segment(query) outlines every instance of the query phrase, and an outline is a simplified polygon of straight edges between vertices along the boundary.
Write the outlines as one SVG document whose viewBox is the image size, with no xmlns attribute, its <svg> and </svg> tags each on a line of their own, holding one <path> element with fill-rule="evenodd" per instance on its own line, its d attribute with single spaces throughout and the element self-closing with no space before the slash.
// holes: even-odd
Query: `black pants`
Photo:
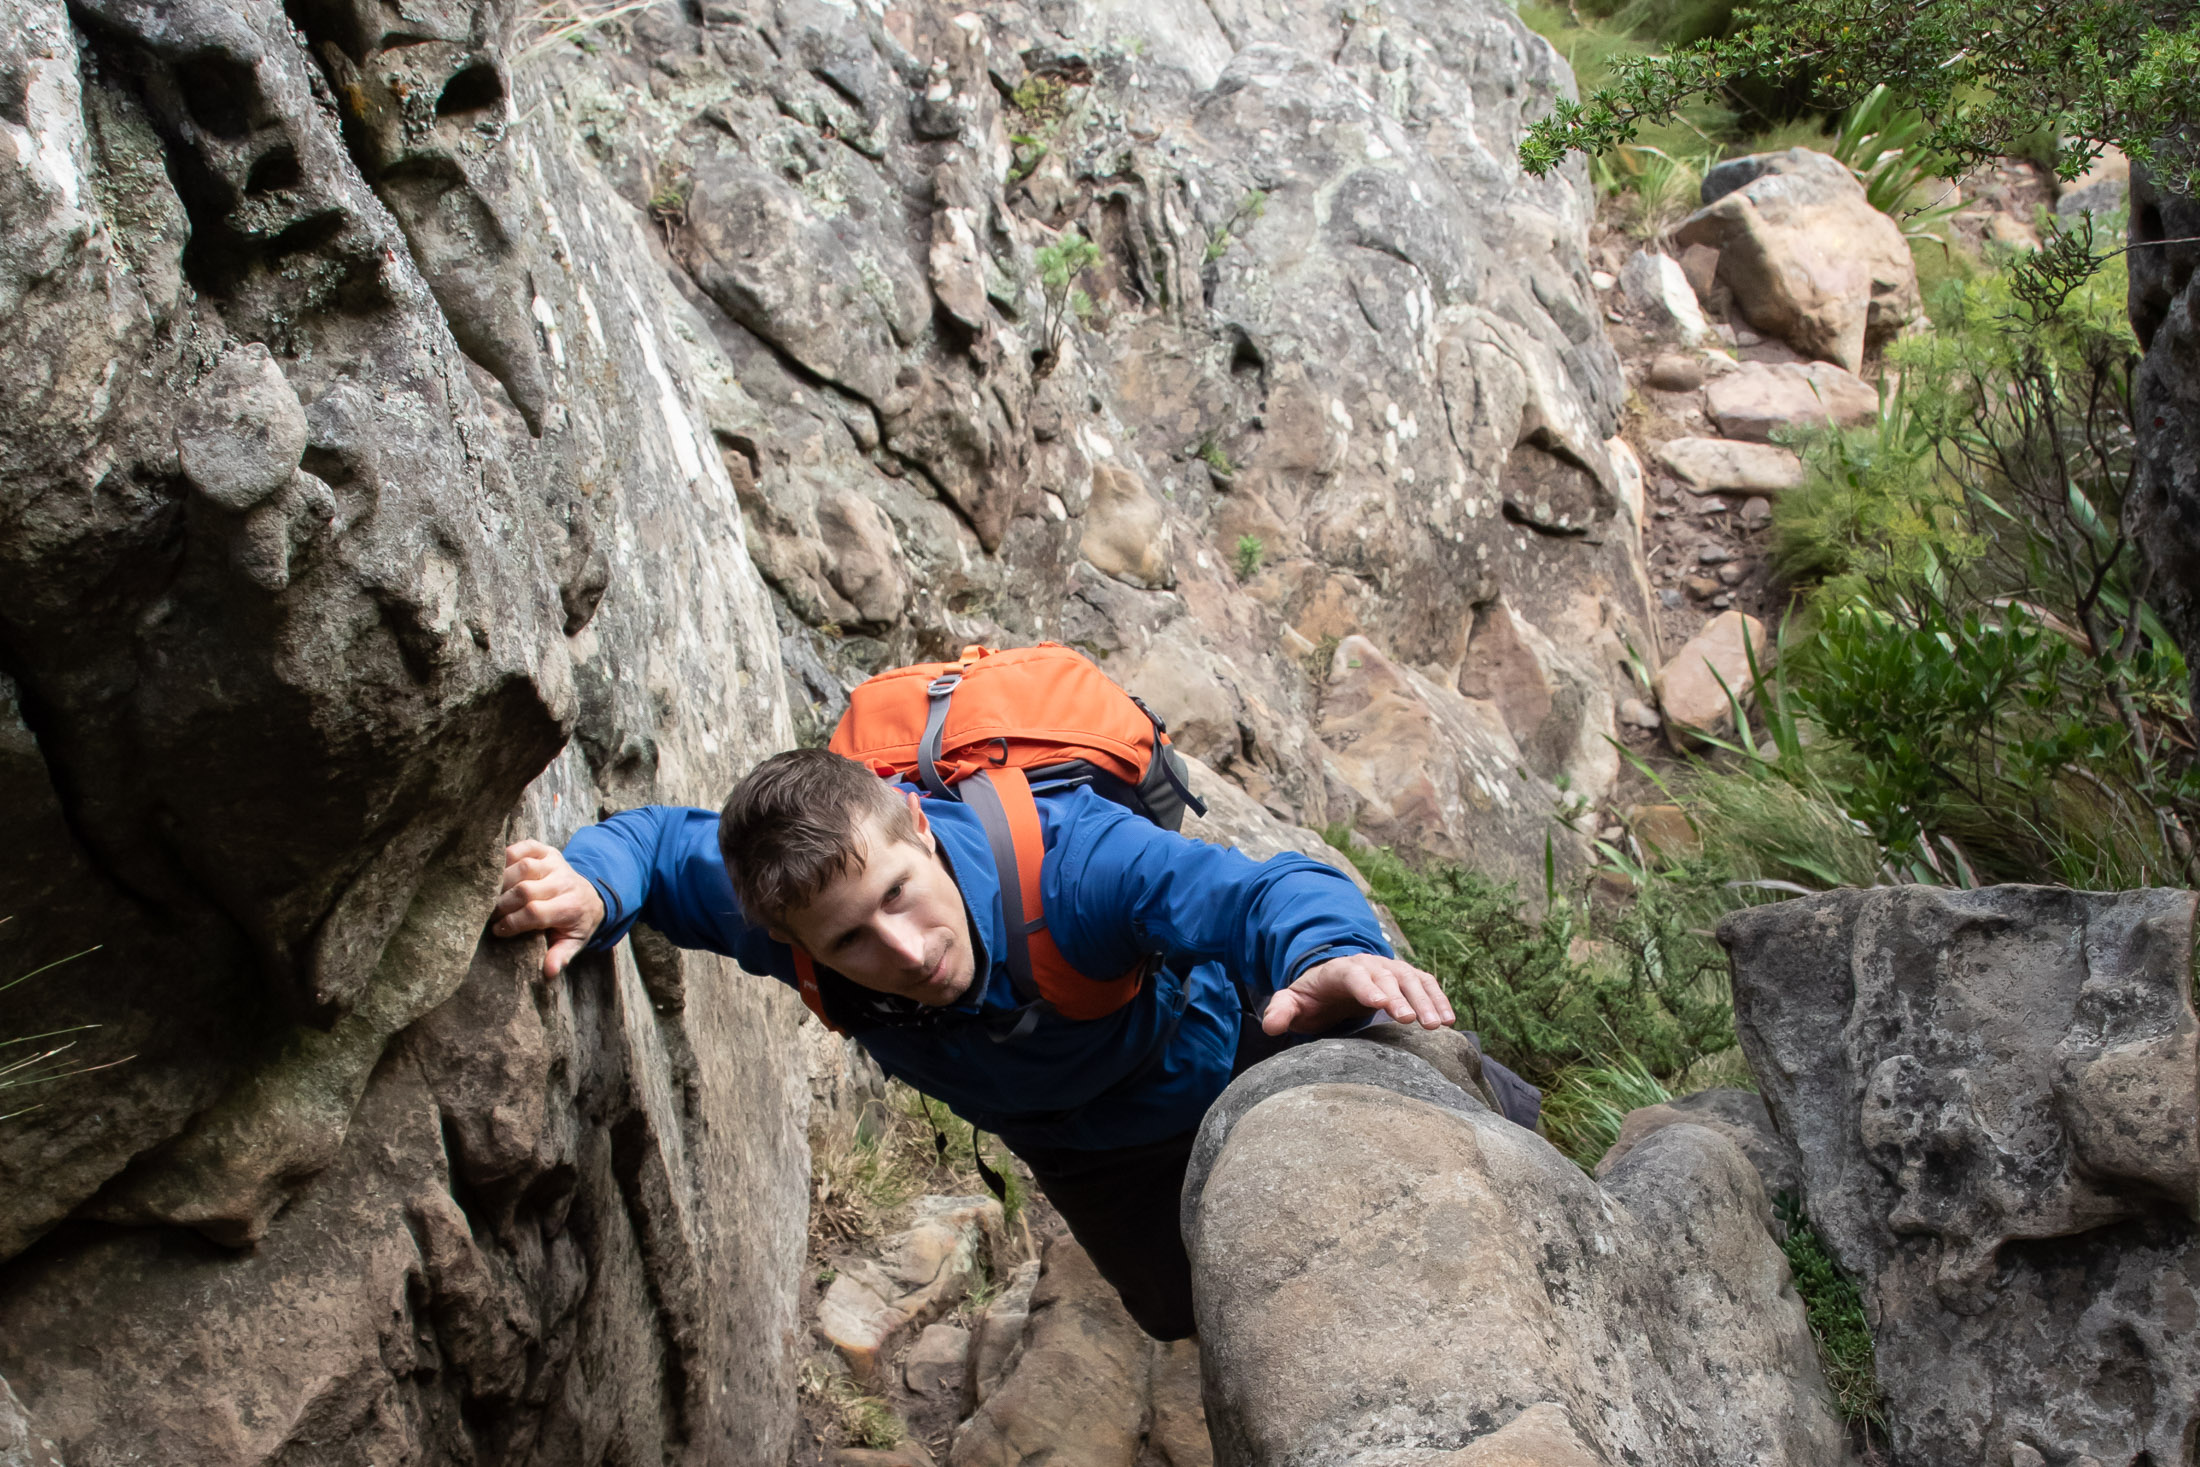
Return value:
<svg viewBox="0 0 2200 1467">
<path fill-rule="evenodd" d="M 1116 1289 L 1131 1317 L 1146 1333 L 1159 1340 L 1185 1339 L 1196 1332 L 1189 1262 L 1179 1230 L 1180 1195 L 1196 1133 L 1195 1129 L 1146 1145 L 1095 1151 L 1029 1148 L 1017 1152 L 1103 1277 Z M 1290 1045 L 1292 1037 L 1269 1038 L 1249 1021 L 1242 1030 L 1232 1073 L 1236 1074 Z M 1511 1086 L 1534 1098 L 1537 1092 L 1485 1056 L 1485 1077 L 1497 1088 L 1507 1114 L 1532 1128 L 1536 1118 L 1531 1107 L 1523 1118 L 1516 1110 Z"/>
</svg>

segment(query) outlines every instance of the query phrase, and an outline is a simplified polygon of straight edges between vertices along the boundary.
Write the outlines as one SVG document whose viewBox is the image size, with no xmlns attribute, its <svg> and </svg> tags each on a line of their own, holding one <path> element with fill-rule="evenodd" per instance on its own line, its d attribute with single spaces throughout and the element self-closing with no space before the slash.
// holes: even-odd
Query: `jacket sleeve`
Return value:
<svg viewBox="0 0 2200 1467">
<path fill-rule="evenodd" d="M 718 814 L 698 808 L 651 806 L 628 810 L 576 833 L 565 849 L 567 861 L 596 887 L 605 905 L 605 918 L 589 945 L 592 950 L 613 947 L 637 921 L 647 923 L 680 947 L 707 950 L 735 958 L 755 973 L 778 973 L 787 950 L 745 919 L 734 896 L 717 838 Z"/>
<path fill-rule="evenodd" d="M 1369 904 L 1344 873 L 1304 855 L 1287 852 L 1258 863 L 1237 851 L 1168 832 L 1095 796 L 1087 796 L 1064 816 L 1041 879 L 1048 921 L 1066 958 L 1086 973 L 1111 974 L 1125 971 L 1146 955 L 1220 961 L 1241 990 L 1261 996 L 1286 986 L 1313 964 L 1352 951 L 1394 955 Z"/>
</svg>

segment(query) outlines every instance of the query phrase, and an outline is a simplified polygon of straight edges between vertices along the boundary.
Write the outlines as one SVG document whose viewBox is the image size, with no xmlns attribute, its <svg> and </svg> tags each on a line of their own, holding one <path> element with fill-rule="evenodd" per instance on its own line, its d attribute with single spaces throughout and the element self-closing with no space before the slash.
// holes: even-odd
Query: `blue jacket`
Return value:
<svg viewBox="0 0 2200 1467">
<path fill-rule="evenodd" d="M 1257 863 L 1239 852 L 1173 834 L 1083 788 L 1038 800 L 1045 848 L 1040 880 L 1047 921 L 1063 956 L 1082 973 L 1113 976 L 1157 956 L 1162 965 L 1133 1001 L 1100 1020 L 1076 1021 L 1048 1013 L 1027 1034 L 1004 1040 L 1018 1006 L 1004 961 L 999 876 L 977 816 L 957 801 L 925 798 L 924 810 L 967 906 L 981 982 L 954 1004 L 935 1009 L 865 990 L 820 967 L 828 1008 L 889 1074 L 946 1103 L 958 1116 L 1020 1148 L 1104 1149 L 1158 1141 L 1193 1128 L 1231 1078 L 1242 1013 L 1319 961 L 1351 951 L 1392 955 L 1372 910 L 1347 877 L 1295 852 Z M 739 912 L 719 849 L 715 812 L 645 806 L 576 833 L 565 856 L 602 894 L 607 915 L 591 947 L 613 946 L 639 920 L 684 947 L 714 951 L 794 986 L 792 951 Z"/>
</svg>

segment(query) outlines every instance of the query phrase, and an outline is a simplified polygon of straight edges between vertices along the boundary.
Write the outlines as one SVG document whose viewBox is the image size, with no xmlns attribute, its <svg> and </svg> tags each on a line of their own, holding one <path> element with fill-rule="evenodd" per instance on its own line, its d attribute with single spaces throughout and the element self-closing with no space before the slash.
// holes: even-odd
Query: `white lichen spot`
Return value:
<svg viewBox="0 0 2200 1467">
<path fill-rule="evenodd" d="M 582 311 L 584 325 L 599 354 L 607 351 L 607 343 L 598 311 L 587 288 L 576 281 L 575 294 Z"/>
<path fill-rule="evenodd" d="M 532 312 L 541 329 L 545 343 L 555 366 L 562 371 L 566 364 L 565 353 L 555 314 L 550 304 L 538 293 L 533 299 Z"/>
<path fill-rule="evenodd" d="M 643 323 L 649 318 L 629 287 L 628 298 L 633 314 L 635 336 L 647 371 L 658 389 L 658 403 L 672 448 L 684 477 L 691 483 L 704 477 L 704 460 L 697 443 L 697 430 L 659 353 L 654 339 Z"/>
</svg>

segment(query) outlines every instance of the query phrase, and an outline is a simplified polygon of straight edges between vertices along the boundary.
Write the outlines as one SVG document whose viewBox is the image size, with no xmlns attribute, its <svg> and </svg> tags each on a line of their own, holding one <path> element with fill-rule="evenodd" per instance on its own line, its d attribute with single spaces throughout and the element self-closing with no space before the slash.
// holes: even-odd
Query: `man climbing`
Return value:
<svg viewBox="0 0 2200 1467">
<path fill-rule="evenodd" d="M 1194 1333 L 1189 1268 L 1177 1227 L 1179 1190 L 1200 1118 L 1240 1068 L 1295 1041 L 1380 1018 L 1439 1029 L 1455 1017 L 1435 978 L 1395 958 L 1368 903 L 1339 871 L 1294 852 L 1261 861 L 1174 833 L 1097 791 L 1091 779 L 1035 785 L 1037 861 L 1020 862 L 974 790 L 949 791 L 926 765 L 927 795 L 829 750 L 796 750 L 763 760 L 734 790 L 723 813 L 659 806 L 628 811 L 576 834 L 563 855 L 538 841 L 510 846 L 494 930 L 502 936 L 545 931 L 549 976 L 585 949 L 606 949 L 643 921 L 679 945 L 717 952 L 797 987 L 820 1017 L 858 1040 L 887 1071 L 1007 1142 L 1140 1325 L 1159 1340 Z M 1063 974 L 1034 989 L 1034 953 L 1040 970 Z"/>
</svg>

